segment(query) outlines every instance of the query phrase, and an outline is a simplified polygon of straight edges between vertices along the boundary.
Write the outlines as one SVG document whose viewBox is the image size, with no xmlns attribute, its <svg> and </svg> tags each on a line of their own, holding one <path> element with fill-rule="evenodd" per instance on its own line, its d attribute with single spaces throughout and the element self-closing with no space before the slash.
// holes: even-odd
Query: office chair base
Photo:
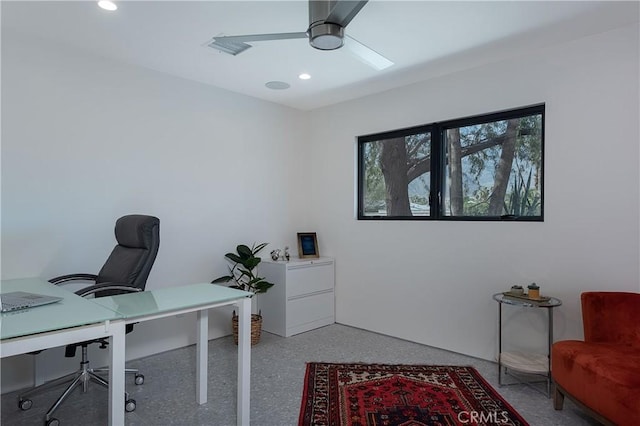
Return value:
<svg viewBox="0 0 640 426">
<path fill-rule="evenodd" d="M 127 412 L 131 412 L 135 410 L 136 406 L 136 401 L 132 399 L 126 399 L 125 402 L 125 411 Z M 46 418 L 45 421 L 45 426 L 60 426 L 60 421 L 56 418 L 52 417 L 47 420 Z"/>
<path fill-rule="evenodd" d="M 75 374 L 75 377 L 62 394 L 54 403 L 46 413 L 45 418 L 46 425 L 54 424 L 58 420 L 53 417 L 54 412 L 71 393 L 75 388 L 81 385 L 83 393 L 87 391 L 89 382 L 93 381 L 108 389 L 108 382 L 87 368 L 83 368 L 83 370 Z M 20 410 L 26 411 L 32 407 L 32 401 L 25 397 L 42 389 L 44 386 L 36 388 L 20 396 L 19 403 Z M 136 407 L 136 401 L 129 398 L 129 394 L 125 391 L 125 409 L 128 413 L 134 411 Z M 61 384 L 62 380 L 55 380 L 52 382 L 47 383 L 48 387 Z M 61 379 L 68 379 L 68 375 Z"/>
<path fill-rule="evenodd" d="M 23 411 L 29 410 L 33 405 L 32 401 L 27 397 L 33 394 L 71 381 L 65 390 L 49 409 L 45 416 L 45 426 L 55 426 L 59 425 L 58 419 L 54 418 L 53 414 L 60 405 L 71 393 L 75 388 L 81 385 L 83 393 L 87 393 L 89 381 L 93 381 L 108 389 L 109 385 L 107 381 L 96 373 L 96 371 L 108 371 L 108 369 L 93 369 L 89 367 L 89 362 L 87 359 L 87 348 L 85 344 L 82 348 L 82 360 L 80 364 L 81 369 L 76 372 L 51 381 L 35 387 L 20 395 L 18 401 L 19 408 Z M 129 398 L 128 392 L 125 392 L 125 412 L 133 412 L 136 408 L 136 401 Z M 135 380 L 136 384 L 142 384 L 144 381 L 144 376 L 138 373 L 138 370 L 128 368 L 126 372 L 135 374 Z"/>
<path fill-rule="evenodd" d="M 144 381 L 145 378 L 143 374 L 140 374 L 138 369 L 126 368 L 125 369 L 125 374 L 134 374 L 134 383 L 137 385 L 141 385 L 145 382 Z M 94 372 L 101 372 L 108 373 L 110 369 L 106 368 L 99 368 L 91 370 Z"/>
</svg>

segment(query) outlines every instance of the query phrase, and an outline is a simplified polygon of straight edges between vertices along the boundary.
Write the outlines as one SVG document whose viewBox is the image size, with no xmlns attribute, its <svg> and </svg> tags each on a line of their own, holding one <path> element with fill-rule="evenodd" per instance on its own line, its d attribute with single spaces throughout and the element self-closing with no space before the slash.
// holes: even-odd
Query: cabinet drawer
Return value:
<svg viewBox="0 0 640 426">
<path fill-rule="evenodd" d="M 308 323 L 312 323 L 320 319 L 331 318 L 332 323 L 334 320 L 334 291 L 328 291 L 311 296 L 298 298 L 288 302 L 287 323 L 287 328 L 299 326 Z"/>
<path fill-rule="evenodd" d="M 316 264 L 292 267 L 287 272 L 287 299 L 307 294 L 316 293 L 325 290 L 332 290 L 334 286 L 334 269 L 332 261 L 321 264 Z"/>
</svg>

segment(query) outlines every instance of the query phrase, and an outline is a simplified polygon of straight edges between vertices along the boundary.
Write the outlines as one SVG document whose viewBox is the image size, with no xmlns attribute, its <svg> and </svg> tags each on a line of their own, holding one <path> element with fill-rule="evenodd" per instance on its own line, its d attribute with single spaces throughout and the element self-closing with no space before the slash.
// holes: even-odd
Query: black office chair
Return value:
<svg viewBox="0 0 640 426">
<path fill-rule="evenodd" d="M 153 216 L 137 215 L 127 215 L 118 219 L 115 226 L 115 236 L 118 243 L 113 250 L 98 275 L 88 274 L 72 274 L 54 278 L 48 281 L 57 285 L 75 281 L 93 281 L 93 284 L 75 292 L 84 297 L 90 296 L 101 297 L 133 292 L 143 291 L 148 277 L 158 252 L 159 244 L 159 219 Z M 101 348 L 105 348 L 108 343 L 107 339 L 97 339 L 66 346 L 65 356 L 74 357 L 78 346 L 82 348 L 82 357 L 79 370 L 68 375 L 33 388 L 19 396 L 18 406 L 23 410 L 31 409 L 32 401 L 27 397 L 38 392 L 71 381 L 71 383 L 46 413 L 45 422 L 47 426 L 58 425 L 59 421 L 52 417 L 53 413 L 74 389 L 81 384 L 83 392 L 87 391 L 88 382 L 92 380 L 107 388 L 109 383 L 95 372 L 108 370 L 106 369 L 91 369 L 87 357 L 88 344 L 99 343 Z M 125 369 L 126 373 L 135 374 L 135 384 L 139 385 L 144 382 L 144 376 L 135 369 Z M 125 408 L 127 412 L 135 410 L 136 402 L 125 393 Z M 132 332 L 133 323 L 126 326 L 126 333 Z"/>
</svg>

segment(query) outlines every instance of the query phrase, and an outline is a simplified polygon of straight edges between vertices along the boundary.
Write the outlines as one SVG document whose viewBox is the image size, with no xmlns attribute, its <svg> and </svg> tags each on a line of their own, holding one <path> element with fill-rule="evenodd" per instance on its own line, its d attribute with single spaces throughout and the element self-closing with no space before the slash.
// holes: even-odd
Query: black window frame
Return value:
<svg viewBox="0 0 640 426">
<path fill-rule="evenodd" d="M 357 136 L 357 220 L 406 220 L 431 221 L 435 220 L 456 221 L 497 221 L 544 222 L 545 150 L 545 102 L 528 106 L 449 120 L 367 135 Z M 540 193 L 540 216 L 515 216 L 511 215 L 493 216 L 460 216 L 444 215 L 442 206 L 446 179 L 443 173 L 445 166 L 444 132 L 449 129 L 525 117 L 534 115 L 541 115 L 541 144 Z M 421 216 L 402 216 L 364 215 L 364 145 L 368 143 L 426 132 L 430 132 L 431 147 L 430 188 L 436 188 L 436 191 L 430 190 L 429 201 L 430 210 L 429 215 Z"/>
</svg>

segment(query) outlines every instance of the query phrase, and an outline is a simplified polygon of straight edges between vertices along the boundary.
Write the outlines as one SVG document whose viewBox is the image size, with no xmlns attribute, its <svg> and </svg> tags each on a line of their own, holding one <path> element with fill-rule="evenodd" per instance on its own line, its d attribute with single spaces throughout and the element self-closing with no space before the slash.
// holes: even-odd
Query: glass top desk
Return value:
<svg viewBox="0 0 640 426">
<path fill-rule="evenodd" d="M 106 307 L 98 306 L 90 300 L 84 298 L 40 278 L 23 278 L 25 279 L 1 280 L 0 285 L 0 292 L 24 291 L 62 297 L 61 301 L 47 305 L 0 314 L 0 357 L 6 357 L 98 338 L 110 338 L 109 374 L 110 385 L 109 400 L 109 425 L 124 425 L 124 362 L 125 326 L 120 314 Z M 121 376 L 112 372 L 122 372 Z"/>
<path fill-rule="evenodd" d="M 142 322 L 197 311 L 196 374 L 196 399 L 199 404 L 203 404 L 207 401 L 208 309 L 236 304 L 239 314 L 237 422 L 238 425 L 249 425 L 250 375 L 250 317 L 252 293 L 208 283 L 202 283 L 106 297 L 96 298 L 94 302 L 118 313 L 123 317 L 126 324 Z M 124 380 L 124 370 L 122 370 L 122 380 Z"/>
</svg>

